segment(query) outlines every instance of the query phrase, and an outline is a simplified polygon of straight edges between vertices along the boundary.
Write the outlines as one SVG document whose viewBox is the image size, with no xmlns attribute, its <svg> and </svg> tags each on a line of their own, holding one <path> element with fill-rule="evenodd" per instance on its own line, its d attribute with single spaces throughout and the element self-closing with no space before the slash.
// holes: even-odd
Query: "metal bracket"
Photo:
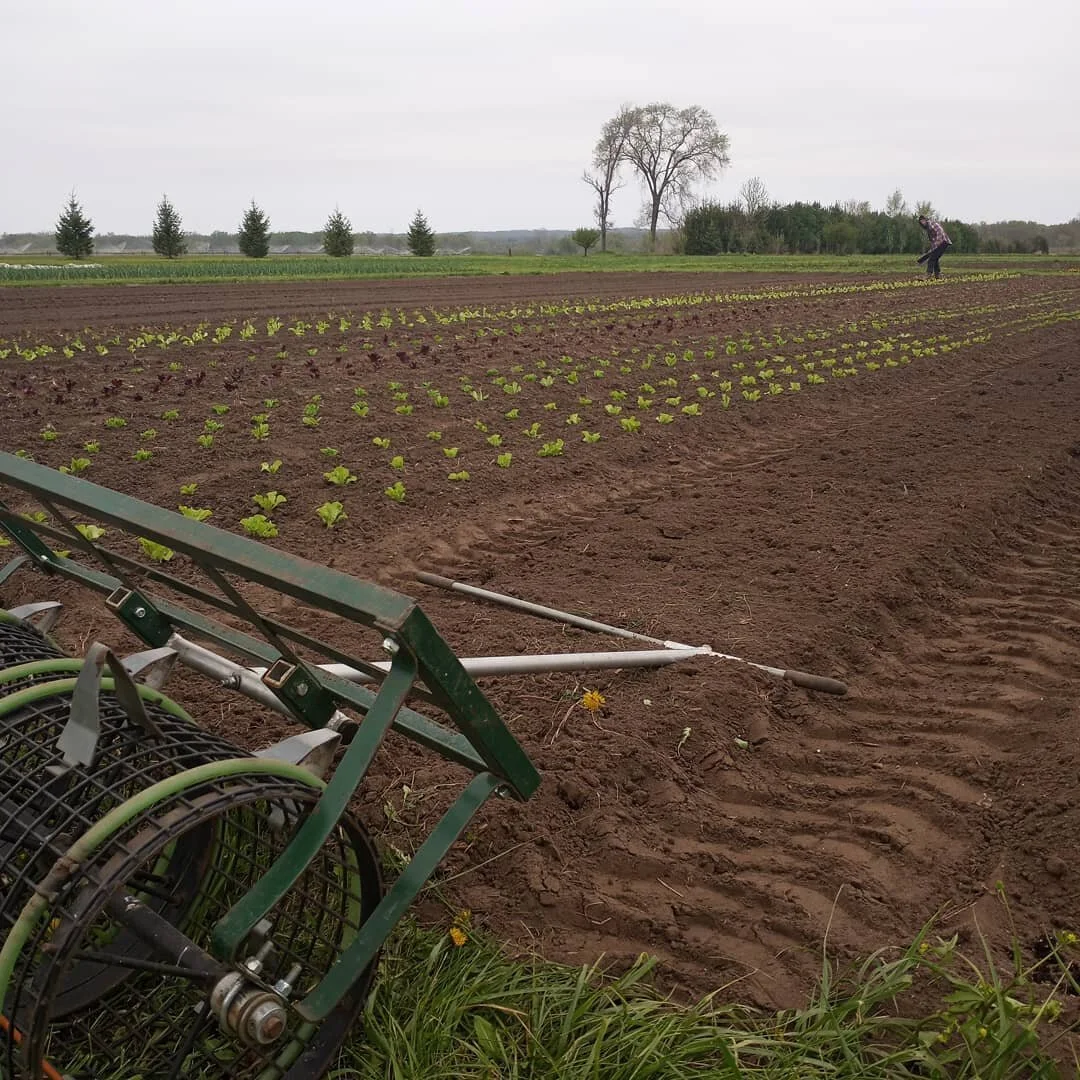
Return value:
<svg viewBox="0 0 1080 1080">
<path fill-rule="evenodd" d="M 55 626 L 63 609 L 63 604 L 58 601 L 45 601 L 43 602 L 31 603 L 8 609 L 11 615 L 28 623 L 43 634 L 48 634 Z"/>
<path fill-rule="evenodd" d="M 335 754 L 343 743 L 342 734 L 327 727 L 301 733 L 283 740 L 254 754 L 255 757 L 279 760 L 300 766 L 322 780 L 330 770 Z M 300 809 L 293 799 L 285 799 L 282 805 L 273 805 L 267 821 L 271 829 L 280 832 L 286 825 L 286 809 L 295 819 L 299 819 Z"/>
<path fill-rule="evenodd" d="M 261 681 L 289 706 L 291 710 L 313 729 L 326 726 L 337 711 L 336 700 L 323 686 L 318 677 L 303 663 L 291 661 L 280 657 L 261 677 Z"/>
<path fill-rule="evenodd" d="M 124 669 L 136 680 L 158 691 L 164 686 L 170 676 L 178 658 L 178 651 L 169 647 L 159 647 L 130 654 L 122 660 Z"/>
<path fill-rule="evenodd" d="M 155 721 L 150 717 L 130 675 L 112 651 L 106 645 L 96 642 L 87 649 L 86 657 L 73 689 L 69 719 L 57 740 L 56 747 L 63 755 L 65 765 L 70 768 L 76 765 L 90 767 L 93 763 L 100 734 L 100 685 L 104 667 L 108 666 L 114 678 L 114 694 L 129 719 L 140 726 L 150 736 L 160 738 L 162 734 Z"/>
<path fill-rule="evenodd" d="M 165 646 L 172 631 L 170 623 L 152 603 L 139 593 L 121 585 L 106 597 L 105 604 L 133 633 L 153 647 Z"/>
<path fill-rule="evenodd" d="M 331 765 L 335 754 L 342 744 L 342 737 L 339 732 L 326 728 L 322 728 L 301 733 L 283 740 L 254 754 L 255 757 L 272 759 L 298 765 L 321 779 L 325 777 Z"/>
<path fill-rule="evenodd" d="M 20 555 L 13 558 L 0 569 L 0 585 L 4 584 L 19 568 L 28 562 L 28 555 Z"/>
</svg>

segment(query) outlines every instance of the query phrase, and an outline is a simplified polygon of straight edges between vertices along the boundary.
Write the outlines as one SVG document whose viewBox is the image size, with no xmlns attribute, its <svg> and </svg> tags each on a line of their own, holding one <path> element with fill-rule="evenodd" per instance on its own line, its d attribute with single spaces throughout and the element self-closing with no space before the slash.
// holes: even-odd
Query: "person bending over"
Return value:
<svg viewBox="0 0 1080 1080">
<path fill-rule="evenodd" d="M 927 233 L 930 246 L 930 250 L 922 255 L 918 261 L 926 263 L 927 275 L 939 278 L 941 274 L 940 267 L 940 259 L 943 253 L 951 246 L 951 242 L 942 225 L 924 215 L 920 215 L 917 222 Z"/>
</svg>

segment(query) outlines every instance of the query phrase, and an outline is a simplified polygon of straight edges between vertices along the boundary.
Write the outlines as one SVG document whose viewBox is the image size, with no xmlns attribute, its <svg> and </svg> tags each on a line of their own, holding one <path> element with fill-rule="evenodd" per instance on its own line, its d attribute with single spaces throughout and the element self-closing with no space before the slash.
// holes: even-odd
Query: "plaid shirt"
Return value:
<svg viewBox="0 0 1080 1080">
<path fill-rule="evenodd" d="M 941 224 L 936 221 L 928 220 L 927 230 L 931 247 L 935 248 L 942 244 L 951 244 L 950 239 Z"/>
</svg>

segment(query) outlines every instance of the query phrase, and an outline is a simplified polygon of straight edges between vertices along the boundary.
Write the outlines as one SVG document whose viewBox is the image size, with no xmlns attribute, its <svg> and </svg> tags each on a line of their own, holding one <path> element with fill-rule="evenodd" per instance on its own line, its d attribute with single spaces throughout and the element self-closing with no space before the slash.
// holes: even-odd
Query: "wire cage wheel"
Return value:
<svg viewBox="0 0 1080 1080">
<path fill-rule="evenodd" d="M 290 1007 L 284 1028 L 270 1045 L 250 1045 L 223 1027 L 209 1004 L 208 986 L 175 962 L 163 962 L 114 912 L 116 895 L 135 896 L 198 948 L 208 949 L 212 927 L 263 873 L 318 803 L 319 789 L 270 773 L 236 774 L 194 787 L 139 814 L 112 835 L 62 887 L 21 948 L 8 985 L 3 1014 L 9 1018 L 4 1075 L 35 1078 L 54 1070 L 78 1080 L 251 1077 L 266 1080 L 320 1076 L 328 1067 L 364 1003 L 375 963 L 360 973 L 333 1013 L 318 1025 L 309 1024 Z M 293 1003 L 318 983 L 353 938 L 382 895 L 377 858 L 366 832 L 344 818 L 307 870 L 269 914 L 258 941 L 266 957 L 260 980 L 269 985 L 289 981 Z"/>
<path fill-rule="evenodd" d="M 72 719 L 75 678 L 82 662 L 66 656 L 34 626 L 0 616 L 0 1079 L 68 1076 L 74 1080 L 249 1077 L 267 1080 L 321 1076 L 364 1003 L 375 961 L 357 975 L 334 1011 L 319 1024 L 306 1023 L 293 1006 L 321 981 L 377 905 L 382 893 L 377 855 L 365 830 L 348 816 L 340 820 L 307 868 L 258 926 L 231 968 L 208 954 L 213 927 L 263 876 L 318 804 L 323 784 L 298 766 L 248 755 L 198 725 L 163 694 L 138 686 L 149 730 L 131 717 L 112 692 L 112 680 L 102 678 L 96 702 L 99 731 L 91 764 L 72 768 L 59 749 L 60 736 Z M 255 981 L 285 1004 L 271 1037 L 259 1043 L 238 1020 L 230 1026 L 212 1000 L 216 983 L 182 959 L 189 952 L 201 955 L 221 977 L 258 956 Z M 147 936 L 120 901 L 127 897 L 166 940 Z"/>
</svg>

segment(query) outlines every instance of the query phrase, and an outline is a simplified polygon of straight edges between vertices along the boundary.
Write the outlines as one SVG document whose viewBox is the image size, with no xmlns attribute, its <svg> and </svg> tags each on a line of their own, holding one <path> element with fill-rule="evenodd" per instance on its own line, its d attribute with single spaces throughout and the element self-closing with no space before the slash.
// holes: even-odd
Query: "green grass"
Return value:
<svg viewBox="0 0 1080 1080">
<path fill-rule="evenodd" d="M 154 284 L 270 280 L 286 280 L 506 275 L 592 271 L 703 271 L 840 273 L 923 273 L 912 256 L 728 256 L 706 257 L 595 254 L 591 256 L 473 255 L 424 258 L 365 256 L 337 259 L 324 256 L 270 256 L 262 260 L 229 256 L 187 256 L 172 261 L 154 256 L 118 255 L 92 257 L 79 267 L 57 256 L 0 256 L 0 285 L 28 285 L 138 283 Z M 1039 272 L 1065 269 L 1080 270 L 1080 257 L 976 256 L 946 256 L 945 268 L 967 271 L 983 267 L 1017 269 Z"/>
<path fill-rule="evenodd" d="M 855 968 L 840 974 L 823 954 L 820 983 L 804 1008 L 768 1014 L 710 999 L 684 1006 L 662 996 L 650 983 L 656 962 L 643 956 L 625 973 L 611 977 L 597 967 L 569 968 L 536 960 L 512 962 L 492 943 L 474 935 L 459 949 L 446 937 L 408 925 L 396 935 L 383 957 L 361 1034 L 343 1054 L 333 1080 L 675 1080 L 704 1077 L 755 1080 L 908 1080 L 1052 1080 L 1069 1075 L 1054 1059 L 1072 1061 L 1078 1045 L 1061 1009 L 1070 976 L 1024 969 L 1017 958 L 1012 971 L 997 970 L 985 953 L 977 964 L 960 955 L 955 940 L 931 940 L 926 931 L 907 950 L 883 950 Z"/>
</svg>

